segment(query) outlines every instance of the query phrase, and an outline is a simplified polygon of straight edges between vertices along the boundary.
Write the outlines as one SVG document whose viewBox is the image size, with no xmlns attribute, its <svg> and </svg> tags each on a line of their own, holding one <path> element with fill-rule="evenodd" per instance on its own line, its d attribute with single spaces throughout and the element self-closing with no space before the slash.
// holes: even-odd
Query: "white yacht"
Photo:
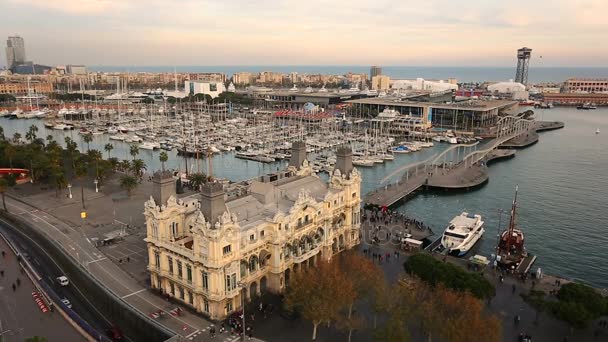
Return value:
<svg viewBox="0 0 608 342">
<path fill-rule="evenodd" d="M 485 231 L 483 227 L 484 222 L 480 215 L 463 212 L 451 220 L 442 237 L 441 244 L 443 249 L 447 249 L 450 254 L 458 256 L 464 256 L 477 242 L 481 238 Z"/>
</svg>

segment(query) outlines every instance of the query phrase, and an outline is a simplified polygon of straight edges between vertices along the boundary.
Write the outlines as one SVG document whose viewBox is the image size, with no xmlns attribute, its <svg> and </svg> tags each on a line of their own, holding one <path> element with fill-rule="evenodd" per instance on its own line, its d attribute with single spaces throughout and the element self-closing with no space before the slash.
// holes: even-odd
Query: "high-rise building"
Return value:
<svg viewBox="0 0 608 342">
<path fill-rule="evenodd" d="M 382 75 L 382 67 L 378 66 L 371 66 L 370 71 L 370 79 L 374 77 L 375 76 Z"/>
<path fill-rule="evenodd" d="M 517 57 L 518 61 L 516 71 L 515 82 L 521 83 L 527 85 L 528 78 L 528 74 L 529 62 L 531 57 L 531 53 L 532 49 L 525 47 L 518 49 L 517 53 Z"/>
<path fill-rule="evenodd" d="M 25 63 L 26 59 L 25 51 L 25 47 L 23 38 L 18 36 L 10 36 L 7 40 L 6 48 L 7 68 L 11 68 L 17 64 Z"/>
<path fill-rule="evenodd" d="M 390 77 L 385 75 L 377 75 L 372 77 L 371 81 L 373 90 L 388 90 L 390 86 Z"/>
</svg>

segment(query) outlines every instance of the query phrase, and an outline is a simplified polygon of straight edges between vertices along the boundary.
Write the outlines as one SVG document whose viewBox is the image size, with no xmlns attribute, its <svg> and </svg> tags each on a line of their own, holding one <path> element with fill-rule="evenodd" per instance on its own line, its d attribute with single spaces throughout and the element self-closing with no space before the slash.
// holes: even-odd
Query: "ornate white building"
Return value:
<svg viewBox="0 0 608 342">
<path fill-rule="evenodd" d="M 222 319 L 231 312 L 240 309 L 243 295 L 248 299 L 265 291 L 282 292 L 289 281 L 291 273 L 312 265 L 319 260 L 327 260 L 335 254 L 359 244 L 360 238 L 360 193 L 361 175 L 352 165 L 352 153 L 349 148 L 338 150 L 336 167 L 327 183 L 314 174 L 306 159 L 306 146 L 302 143 L 294 143 L 290 164 L 286 170 L 262 176 L 248 183 L 246 188 L 227 192 L 220 183 L 206 184 L 200 194 L 178 199 L 174 195 L 175 184 L 172 178 L 157 174 L 154 181 L 155 193 L 145 204 L 149 266 L 152 287 L 181 300 L 214 319 Z"/>
</svg>

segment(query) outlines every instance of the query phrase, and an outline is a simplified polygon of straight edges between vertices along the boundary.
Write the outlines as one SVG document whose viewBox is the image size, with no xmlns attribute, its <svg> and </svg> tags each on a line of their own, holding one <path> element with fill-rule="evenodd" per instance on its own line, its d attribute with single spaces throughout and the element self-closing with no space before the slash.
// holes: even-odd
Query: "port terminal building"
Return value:
<svg viewBox="0 0 608 342">
<path fill-rule="evenodd" d="M 459 102 L 449 102 L 431 101 L 415 97 L 379 97 L 375 98 L 367 98 L 344 101 L 350 105 L 349 111 L 350 117 L 373 118 L 386 110 L 393 110 L 399 113 L 395 119 L 396 124 L 405 124 L 409 121 L 415 123 L 410 126 L 410 130 L 424 130 L 432 128 L 436 130 L 458 130 L 472 132 L 476 134 L 483 134 L 498 121 L 500 115 L 514 114 L 518 113 L 519 105 L 517 101 L 505 100 L 477 100 L 473 99 Z"/>
</svg>

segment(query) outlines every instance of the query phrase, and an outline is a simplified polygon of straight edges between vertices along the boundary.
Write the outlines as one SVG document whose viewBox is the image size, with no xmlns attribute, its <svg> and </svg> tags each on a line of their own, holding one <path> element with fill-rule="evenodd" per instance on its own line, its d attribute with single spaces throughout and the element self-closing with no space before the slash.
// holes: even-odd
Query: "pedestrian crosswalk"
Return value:
<svg viewBox="0 0 608 342">
<path fill-rule="evenodd" d="M 221 333 L 217 333 L 213 339 L 219 342 L 232 342 L 241 341 L 241 337 L 238 335 L 232 335 L 228 332 Z M 207 326 L 207 327 L 197 330 L 190 334 L 185 337 L 191 341 L 203 341 L 203 334 L 209 334 L 209 329 L 210 331 L 211 326 Z M 251 341 L 260 341 L 262 340 L 252 338 Z"/>
</svg>

